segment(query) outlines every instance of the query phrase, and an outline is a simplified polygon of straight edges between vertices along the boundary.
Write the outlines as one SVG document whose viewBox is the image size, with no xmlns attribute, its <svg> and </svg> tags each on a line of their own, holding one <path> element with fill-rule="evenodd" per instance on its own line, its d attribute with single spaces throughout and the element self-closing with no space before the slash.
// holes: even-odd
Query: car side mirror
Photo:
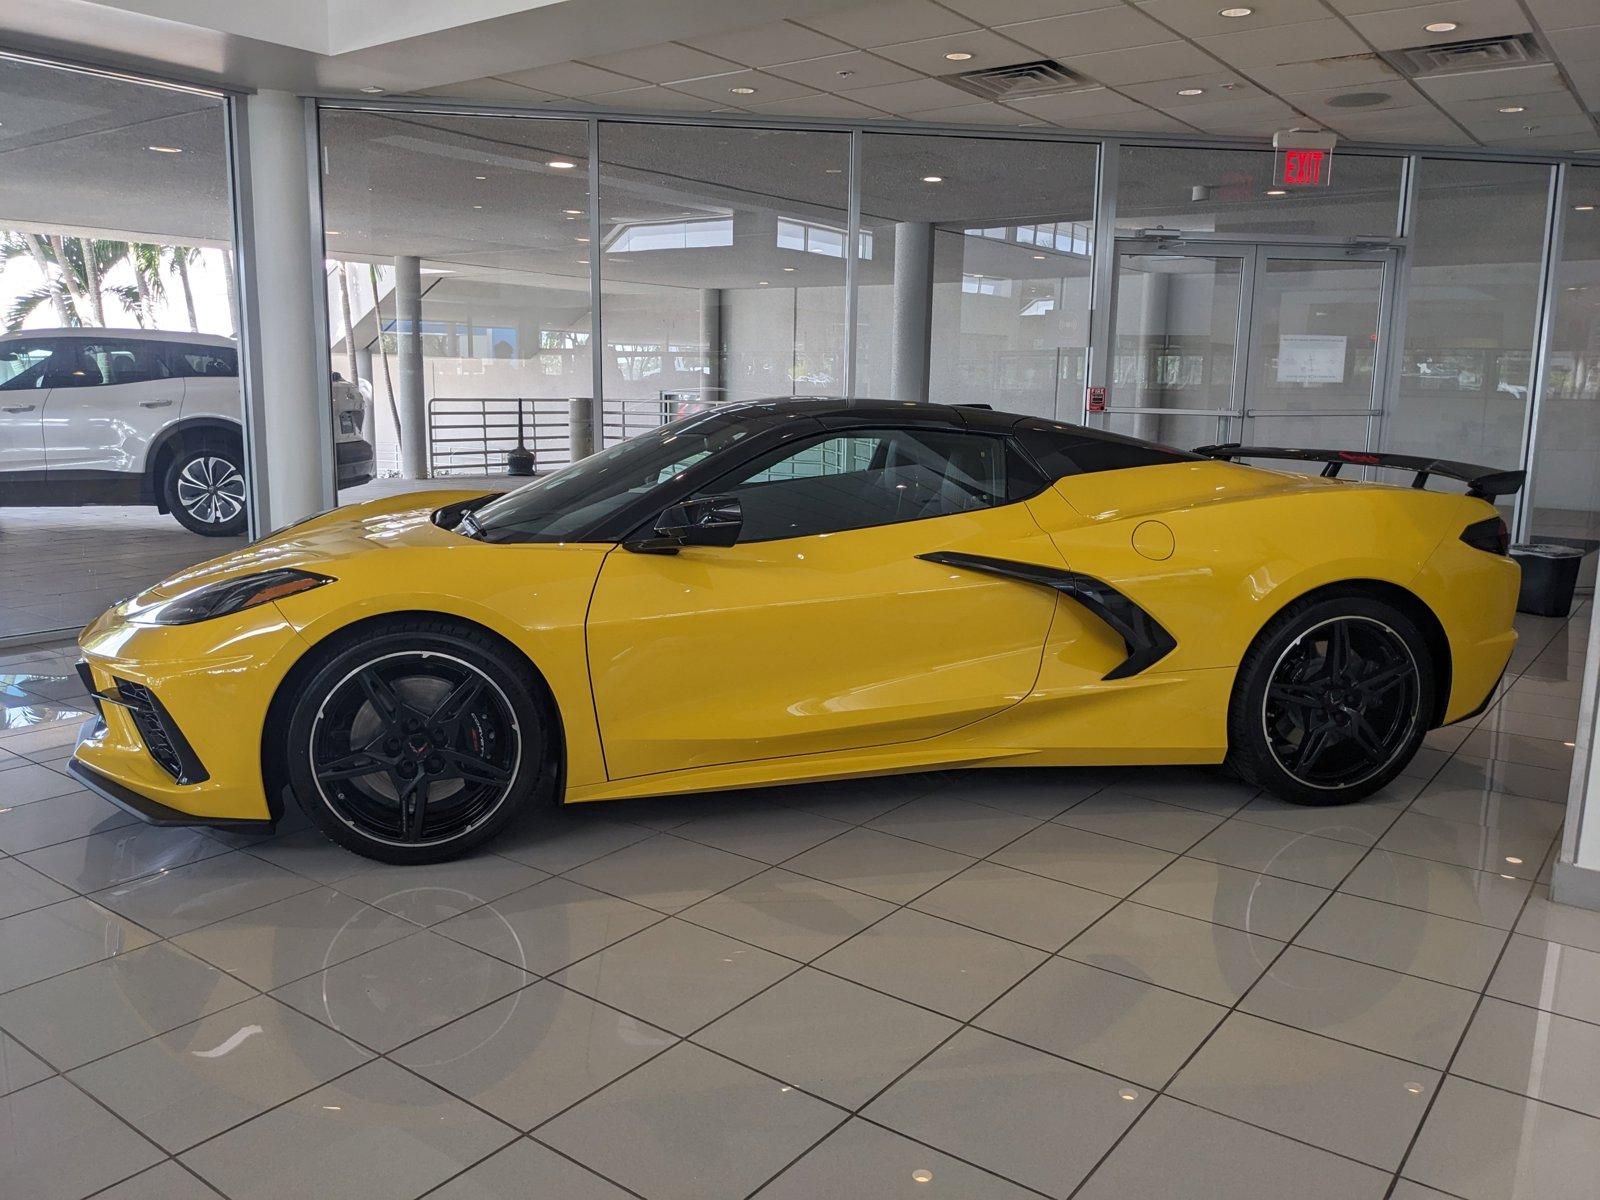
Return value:
<svg viewBox="0 0 1600 1200">
<path fill-rule="evenodd" d="M 692 498 L 669 507 L 661 515 L 654 527 L 654 537 L 626 543 L 625 548 L 638 552 L 653 553 L 675 553 L 683 546 L 732 546 L 737 542 L 742 528 L 742 513 L 739 498 L 729 495 Z"/>
</svg>

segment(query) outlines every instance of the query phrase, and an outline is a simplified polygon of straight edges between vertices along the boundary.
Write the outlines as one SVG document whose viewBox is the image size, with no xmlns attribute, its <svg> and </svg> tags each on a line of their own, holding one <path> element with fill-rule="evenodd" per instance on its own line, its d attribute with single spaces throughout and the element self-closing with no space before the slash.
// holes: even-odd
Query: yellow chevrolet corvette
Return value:
<svg viewBox="0 0 1600 1200">
<path fill-rule="evenodd" d="M 649 432 L 507 494 L 411 493 L 329 512 L 173 577 L 108 611 L 81 635 L 82 675 L 101 713 L 85 727 L 70 770 L 83 784 L 152 822 L 267 828 L 280 817 L 288 791 L 329 838 L 376 860 L 441 861 L 491 838 L 518 814 L 544 805 L 953 767 L 1225 763 L 1250 782 L 1297 803 L 1338 804 L 1368 795 L 1400 773 L 1428 730 L 1482 710 L 1510 658 L 1519 574 L 1491 498 L 1518 490 L 1521 473 L 1387 454 L 1216 446 L 1192 454 L 1073 425 L 970 407 L 834 400 L 776 400 L 724 405 Z M 1411 470 L 1410 488 L 1337 477 L 1344 465 Z M 1319 461 L 1321 476 L 1242 466 L 1243 458 Z M 1466 493 L 1421 489 L 1430 476 L 1462 482 Z"/>
</svg>

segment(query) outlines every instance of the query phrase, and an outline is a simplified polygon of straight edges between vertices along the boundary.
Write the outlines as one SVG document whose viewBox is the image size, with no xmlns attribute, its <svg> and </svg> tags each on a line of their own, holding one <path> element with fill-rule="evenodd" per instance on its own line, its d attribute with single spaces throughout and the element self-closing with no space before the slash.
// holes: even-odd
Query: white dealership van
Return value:
<svg viewBox="0 0 1600 1200">
<path fill-rule="evenodd" d="M 242 413 L 236 344 L 229 338 L 192 333 L 72 328 L 0 334 L 0 504 L 38 506 L 151 503 L 196 533 L 215 536 L 239 535 L 246 525 Z M 339 486 L 356 486 L 374 478 L 374 456 L 366 401 L 354 386 L 335 377 L 333 385 L 334 429 Z"/>
</svg>

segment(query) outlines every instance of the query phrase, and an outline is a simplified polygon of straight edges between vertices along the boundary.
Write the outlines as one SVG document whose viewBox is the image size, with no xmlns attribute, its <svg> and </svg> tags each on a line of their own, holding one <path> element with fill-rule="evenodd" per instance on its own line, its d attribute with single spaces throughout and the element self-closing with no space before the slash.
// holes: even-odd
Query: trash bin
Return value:
<svg viewBox="0 0 1600 1200">
<path fill-rule="evenodd" d="M 1549 617 L 1566 617 L 1569 613 L 1580 566 L 1585 551 L 1571 546 L 1548 543 L 1512 545 L 1510 555 L 1520 565 L 1522 573 L 1518 605 L 1518 612 Z"/>
</svg>

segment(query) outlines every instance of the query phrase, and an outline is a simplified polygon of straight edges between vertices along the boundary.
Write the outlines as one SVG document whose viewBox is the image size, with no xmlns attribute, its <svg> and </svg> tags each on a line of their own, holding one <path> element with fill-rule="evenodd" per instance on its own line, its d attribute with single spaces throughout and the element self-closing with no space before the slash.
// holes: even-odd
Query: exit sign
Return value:
<svg viewBox="0 0 1600 1200">
<path fill-rule="evenodd" d="M 1318 148 L 1281 148 L 1276 151 L 1274 183 L 1278 188 L 1327 186 L 1331 182 L 1332 151 Z"/>
</svg>

